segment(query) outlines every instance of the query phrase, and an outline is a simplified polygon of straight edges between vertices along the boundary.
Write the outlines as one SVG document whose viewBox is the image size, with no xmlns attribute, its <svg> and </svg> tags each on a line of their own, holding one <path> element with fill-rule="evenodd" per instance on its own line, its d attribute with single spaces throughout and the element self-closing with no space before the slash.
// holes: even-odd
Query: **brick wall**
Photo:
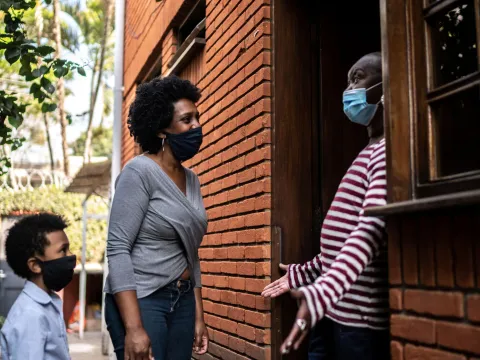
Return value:
<svg viewBox="0 0 480 360">
<path fill-rule="evenodd" d="M 268 0 L 255 1 L 247 0 L 225 1 L 212 0 L 207 2 L 206 41 L 204 56 L 204 75 L 198 84 L 203 94 L 199 107 L 204 134 L 204 144 L 201 152 L 190 165 L 200 178 L 205 205 L 209 216 L 209 230 L 199 254 L 201 261 L 205 317 L 210 333 L 211 343 L 209 353 L 204 359 L 270 359 L 270 303 L 260 296 L 260 292 L 270 280 L 270 248 L 271 168 L 270 163 L 271 141 L 271 102 L 270 5 Z"/>
<path fill-rule="evenodd" d="M 390 295 L 392 348 L 392 359 L 418 360 L 422 359 L 451 360 L 480 359 L 480 243 L 478 239 L 480 224 L 478 213 L 472 212 L 452 215 L 445 214 L 413 216 L 389 220 L 389 269 Z"/>
<path fill-rule="evenodd" d="M 200 251 L 205 317 L 211 340 L 210 351 L 201 359 L 271 359 L 271 325 L 270 312 L 271 304 L 259 295 L 263 287 L 270 282 L 271 160 L 271 28 L 269 0 L 207 0 L 206 45 L 203 51 L 196 56 L 180 75 L 190 79 L 202 89 L 202 98 L 198 104 L 204 133 L 204 141 L 200 154 L 185 164 L 198 174 L 209 218 L 209 228 Z M 167 72 L 169 62 L 177 50 L 177 41 L 171 26 L 173 19 L 179 17 L 179 12 L 185 12 L 187 2 L 167 0 L 158 5 L 154 1 L 128 0 L 126 9 L 127 21 L 132 20 L 131 30 L 126 23 L 125 38 L 125 82 L 124 125 L 128 107 L 134 96 L 134 86 L 161 56 L 162 73 Z M 124 127 L 122 163 L 127 161 L 136 153 Z M 147 24 L 147 29 L 143 31 L 143 24 Z"/>
</svg>

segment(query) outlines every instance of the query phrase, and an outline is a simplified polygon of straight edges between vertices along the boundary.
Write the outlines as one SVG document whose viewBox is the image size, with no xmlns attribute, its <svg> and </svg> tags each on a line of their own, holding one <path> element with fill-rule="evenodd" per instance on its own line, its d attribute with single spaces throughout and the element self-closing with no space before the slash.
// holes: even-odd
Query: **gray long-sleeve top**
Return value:
<svg viewBox="0 0 480 360">
<path fill-rule="evenodd" d="M 167 175 L 156 162 L 145 156 L 138 156 L 129 162 L 124 168 L 116 181 L 116 188 L 110 215 L 107 244 L 107 252 L 109 271 L 104 292 L 114 294 L 122 291 L 136 290 L 138 298 L 146 297 L 160 288 L 179 278 L 187 267 L 192 273 L 195 287 L 201 287 L 201 278 L 198 249 L 207 229 L 207 217 L 201 194 L 199 180 L 191 170 L 185 168 L 186 178 L 186 196 Z"/>
</svg>

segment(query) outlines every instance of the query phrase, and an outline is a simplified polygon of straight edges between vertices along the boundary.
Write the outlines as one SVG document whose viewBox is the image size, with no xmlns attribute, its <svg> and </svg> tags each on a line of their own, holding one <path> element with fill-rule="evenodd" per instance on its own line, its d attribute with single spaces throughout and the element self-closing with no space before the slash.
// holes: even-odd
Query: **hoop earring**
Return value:
<svg viewBox="0 0 480 360">
<path fill-rule="evenodd" d="M 162 138 L 162 152 L 164 152 L 164 148 L 165 138 Z"/>
</svg>

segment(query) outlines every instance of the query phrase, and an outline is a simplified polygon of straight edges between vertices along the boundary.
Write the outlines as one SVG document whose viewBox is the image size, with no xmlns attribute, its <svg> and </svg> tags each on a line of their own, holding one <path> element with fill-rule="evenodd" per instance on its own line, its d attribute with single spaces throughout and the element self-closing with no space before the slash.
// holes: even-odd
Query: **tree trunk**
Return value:
<svg viewBox="0 0 480 360">
<path fill-rule="evenodd" d="M 108 38 L 110 33 L 112 16 L 114 7 L 114 0 L 107 0 L 105 4 L 106 11 L 104 21 L 104 31 L 101 45 L 100 50 L 100 54 L 98 72 L 98 78 L 95 89 L 93 95 L 91 106 L 89 114 L 89 121 L 87 131 L 85 144 L 84 163 L 90 161 L 91 148 L 92 136 L 92 128 L 93 118 L 95 106 L 99 91 L 102 81 L 103 69 Z"/>
<path fill-rule="evenodd" d="M 49 128 L 49 123 L 47 115 L 44 112 L 43 117 L 45 127 L 46 135 L 48 146 L 50 158 L 50 162 L 52 174 L 55 169 L 55 163 L 54 159 L 52 146 L 50 133 Z"/>
<path fill-rule="evenodd" d="M 66 176 L 69 177 L 70 175 L 68 149 L 66 130 L 68 123 L 67 119 L 64 105 L 65 99 L 65 94 L 64 81 L 63 77 L 58 80 L 57 84 L 58 106 L 58 111 L 61 129 L 63 155 L 64 171 Z M 61 42 L 60 19 L 60 5 L 59 0 L 53 0 L 53 17 L 54 27 L 53 31 L 56 45 L 55 58 L 60 58 L 62 45 Z"/>
<path fill-rule="evenodd" d="M 88 121 L 86 133 L 86 137 L 84 149 L 83 163 L 89 163 L 91 155 L 92 130 L 94 111 L 96 94 L 95 93 L 96 84 L 95 81 L 98 67 L 99 57 L 99 53 L 96 51 L 94 65 L 92 71 L 91 85 L 90 102 L 90 106 L 88 114 Z"/>
<path fill-rule="evenodd" d="M 37 46 L 41 46 L 41 39 L 43 35 L 43 21 L 41 1 L 40 0 L 36 0 L 35 17 L 35 23 L 37 34 Z M 47 141 L 49 152 L 50 162 L 52 174 L 55 169 L 55 164 L 51 140 L 48 117 L 46 113 L 42 114 L 45 127 Z"/>
</svg>

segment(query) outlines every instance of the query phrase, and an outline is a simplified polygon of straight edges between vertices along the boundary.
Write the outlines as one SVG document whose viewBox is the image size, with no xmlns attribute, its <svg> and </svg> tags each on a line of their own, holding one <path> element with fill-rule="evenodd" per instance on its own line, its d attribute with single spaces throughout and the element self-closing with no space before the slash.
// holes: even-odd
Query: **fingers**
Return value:
<svg viewBox="0 0 480 360">
<path fill-rule="evenodd" d="M 206 353 L 208 349 L 208 344 L 209 342 L 208 337 L 204 336 L 203 335 L 201 346 L 198 352 L 195 352 L 199 355 L 202 355 Z"/>
<path fill-rule="evenodd" d="M 281 354 L 288 354 L 292 348 L 292 344 L 298 339 L 301 334 L 299 327 L 294 324 L 290 333 L 281 346 L 280 351 L 281 349 Z"/>
<path fill-rule="evenodd" d="M 307 330 L 303 331 L 302 331 L 300 336 L 296 342 L 294 344 L 294 350 L 298 350 L 298 349 L 305 338 L 307 336 L 308 332 Z"/>
<path fill-rule="evenodd" d="M 271 283 L 266 286 L 265 287 L 262 293 L 272 289 L 279 285 L 280 281 L 278 280 L 275 281 Z"/>
<path fill-rule="evenodd" d="M 148 360 L 154 360 L 152 348 L 150 345 L 149 349 L 149 353 Z"/>
<path fill-rule="evenodd" d="M 202 343 L 202 337 L 200 335 L 196 335 L 195 337 L 194 344 L 195 347 L 194 350 L 197 354 L 201 349 Z"/>
<path fill-rule="evenodd" d="M 287 265 L 280 263 L 279 266 L 280 269 L 286 272 L 287 270 L 288 272 L 288 265 Z"/>
</svg>

